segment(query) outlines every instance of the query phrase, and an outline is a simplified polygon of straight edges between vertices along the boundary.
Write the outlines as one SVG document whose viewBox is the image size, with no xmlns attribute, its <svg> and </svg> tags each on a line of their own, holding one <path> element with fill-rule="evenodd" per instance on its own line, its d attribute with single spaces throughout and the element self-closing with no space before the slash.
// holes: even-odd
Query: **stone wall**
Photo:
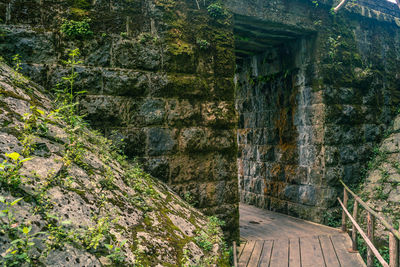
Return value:
<svg viewBox="0 0 400 267">
<path fill-rule="evenodd" d="M 239 157 L 242 200 L 255 204 L 317 221 L 326 220 L 326 210 L 334 205 L 341 177 L 348 183 L 357 183 L 373 146 L 379 142 L 399 103 L 400 75 L 398 69 L 400 62 L 400 12 L 390 3 L 378 3 L 368 0 L 349 4 L 336 15 L 331 15 L 332 0 L 318 1 L 318 6 L 307 0 L 260 1 L 256 0 L 228 0 L 223 2 L 233 15 L 224 10 L 215 16 L 210 15 L 206 8 L 212 1 L 199 1 L 200 7 L 192 0 L 119 0 L 91 1 L 83 0 L 48 2 L 15 0 L 0 3 L 0 17 L 3 21 L 0 52 L 8 61 L 18 52 L 23 60 L 23 72 L 50 89 L 68 72 L 62 62 L 67 58 L 69 48 L 80 47 L 83 64 L 76 68 L 79 74 L 76 89 L 89 91 L 81 100 L 81 110 L 96 128 L 118 141 L 124 139 L 126 152 L 130 158 L 138 158 L 153 175 L 168 183 L 178 192 L 208 214 L 217 214 L 228 223 L 226 228 L 234 239 L 238 237 L 238 195 L 236 125 L 234 86 L 235 52 L 237 57 L 237 107 L 240 114 L 239 131 Z M 66 19 L 80 21 L 89 18 L 93 35 L 71 39 L 59 32 Z"/>
<path fill-rule="evenodd" d="M 233 84 L 234 64 L 233 39 L 231 18 L 228 13 L 218 18 L 211 17 L 203 4 L 198 11 L 195 1 L 145 0 L 126 1 L 122 0 L 83 1 L 13 1 L 0 3 L 0 17 L 7 24 L 1 25 L 4 33 L 0 47 L 1 54 L 9 61 L 14 54 L 19 54 L 23 62 L 23 72 L 50 90 L 68 71 L 62 63 L 67 57 L 68 49 L 79 47 L 83 63 L 76 68 L 78 75 L 75 89 L 89 91 L 80 101 L 80 109 L 94 127 L 117 141 L 124 139 L 125 151 L 130 158 L 137 158 L 151 174 L 172 186 L 181 196 L 193 201 L 196 206 L 209 215 L 217 215 L 226 221 L 226 228 L 230 238 L 238 238 L 238 194 L 236 161 L 237 147 L 235 140 L 237 124 L 234 107 L 234 88 Z M 72 39 L 60 33 L 60 28 L 66 19 L 80 21 L 90 18 L 92 35 Z"/>
<path fill-rule="evenodd" d="M 320 3 L 317 7 L 306 1 L 282 1 L 270 2 L 250 1 L 228 1 L 227 5 L 235 14 L 235 28 L 236 50 L 240 57 L 238 62 L 236 107 L 239 113 L 238 139 L 239 147 L 238 162 L 241 200 L 258 206 L 325 223 L 331 220 L 336 198 L 342 190 L 338 180 L 342 179 L 349 184 L 358 184 L 363 177 L 373 149 L 380 141 L 398 108 L 400 83 L 400 73 L 394 66 L 399 66 L 400 53 L 399 46 L 400 29 L 396 22 L 400 16 L 400 12 L 388 3 L 373 5 L 367 2 L 361 4 L 351 4 L 335 16 L 330 13 L 331 3 Z"/>
</svg>

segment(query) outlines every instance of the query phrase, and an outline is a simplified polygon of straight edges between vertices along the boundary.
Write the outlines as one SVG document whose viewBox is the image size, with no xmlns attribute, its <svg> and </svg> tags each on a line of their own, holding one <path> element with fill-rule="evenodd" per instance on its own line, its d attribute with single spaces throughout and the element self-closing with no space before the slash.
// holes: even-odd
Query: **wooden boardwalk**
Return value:
<svg viewBox="0 0 400 267">
<path fill-rule="evenodd" d="M 358 253 L 351 253 L 347 251 L 351 246 L 351 240 L 349 236 L 341 232 L 337 229 L 317 224 L 244 204 L 240 204 L 240 226 L 242 242 L 238 248 L 238 254 L 239 258 L 238 267 L 279 267 L 283 266 L 288 267 L 323 267 L 339 266 L 344 267 L 351 267 L 366 266 Z"/>
</svg>

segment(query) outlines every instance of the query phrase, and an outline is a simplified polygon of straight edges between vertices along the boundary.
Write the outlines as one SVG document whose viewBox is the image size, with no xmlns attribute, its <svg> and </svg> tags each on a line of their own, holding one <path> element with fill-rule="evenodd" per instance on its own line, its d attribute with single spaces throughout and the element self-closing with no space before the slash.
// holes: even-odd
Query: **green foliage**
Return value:
<svg viewBox="0 0 400 267">
<path fill-rule="evenodd" d="M 198 202 L 193 196 L 190 192 L 186 192 L 183 196 L 183 199 L 192 206 L 196 206 L 198 203 Z"/>
<path fill-rule="evenodd" d="M 12 58 L 13 63 L 14 67 L 13 68 L 14 72 L 13 75 L 12 80 L 14 84 L 20 87 L 23 87 L 24 85 L 23 81 L 24 77 L 23 76 L 20 72 L 22 69 L 21 64 L 22 64 L 21 60 L 21 56 L 19 54 L 15 54 Z"/>
<path fill-rule="evenodd" d="M 5 209 L 0 210 L 0 218 L 2 223 L 0 226 L 0 232 L 3 234 L 8 234 L 12 236 L 15 234 L 15 231 L 18 224 L 16 224 L 16 219 L 14 214 L 11 208 L 24 198 L 19 198 L 11 202 L 9 202 L 2 196 L 0 196 L 0 203 L 2 203 L 5 207 Z M 5 224 L 3 218 L 5 218 L 6 219 Z"/>
<path fill-rule="evenodd" d="M 88 0 L 70 0 L 70 4 L 75 8 L 85 9 L 89 9 L 91 6 L 91 2 Z"/>
<path fill-rule="evenodd" d="M 199 47 L 201 50 L 205 50 L 209 49 L 210 45 L 210 43 L 206 40 L 201 39 L 197 39 L 197 42 L 196 42 Z"/>
<path fill-rule="evenodd" d="M 375 185 L 374 192 L 374 199 L 379 200 L 387 200 L 387 199 L 389 196 L 389 194 L 384 192 L 384 186 L 380 184 L 376 186 Z"/>
<path fill-rule="evenodd" d="M 91 249 L 89 248 L 97 249 L 100 243 L 109 233 L 110 226 L 109 217 L 102 217 L 98 218 L 94 218 L 96 222 L 96 224 L 95 225 L 90 227 L 84 232 L 83 237 L 83 243 L 86 247 L 86 249 Z M 113 220 L 112 223 L 116 223 L 116 220 Z"/>
<path fill-rule="evenodd" d="M 22 134 L 20 138 L 21 143 L 23 146 L 22 154 L 25 156 L 29 156 L 35 149 L 34 144 L 34 134 L 41 135 L 45 135 L 48 131 L 47 123 L 46 121 L 45 112 L 35 106 L 30 106 L 31 112 L 23 115 L 24 126 L 21 132 Z"/>
<path fill-rule="evenodd" d="M 136 244 L 136 248 L 133 252 L 135 258 L 133 267 L 143 267 L 145 266 L 144 263 L 143 255 L 144 253 L 142 249 L 140 247 L 140 240 L 137 240 Z"/>
<path fill-rule="evenodd" d="M 335 63 L 342 64 L 342 62 L 337 62 L 337 57 L 340 45 L 341 45 L 341 37 L 340 35 L 335 38 L 331 37 L 329 37 L 327 43 L 328 41 L 328 46 L 329 50 L 328 52 L 329 58 L 333 61 L 335 61 Z"/>
<path fill-rule="evenodd" d="M 21 62 L 21 58 L 19 54 L 15 54 L 12 59 L 12 60 L 14 64 L 14 69 L 16 72 L 20 72 L 21 69 L 22 71 Z"/>
<path fill-rule="evenodd" d="M 227 12 L 223 7 L 221 3 L 211 3 L 207 8 L 207 10 L 210 16 L 216 19 L 223 18 L 224 18 L 227 16 Z"/>
<path fill-rule="evenodd" d="M 13 152 L 8 154 L 6 153 L 5 155 L 7 159 L 3 160 L 0 164 L 0 185 L 5 188 L 6 188 L 10 191 L 14 191 L 18 189 L 24 177 L 19 172 L 20 168 L 21 168 L 23 163 L 31 159 L 32 158 L 23 158 L 18 152 Z"/>
<path fill-rule="evenodd" d="M 46 220 L 49 222 L 46 227 L 47 228 L 48 236 L 46 243 L 47 249 L 50 250 L 61 248 L 66 241 L 74 241 L 72 237 L 73 237 L 73 234 L 68 231 L 67 232 L 66 226 L 71 224 L 71 222 L 67 220 L 62 221 L 58 216 L 50 214 L 51 213 L 45 212 Z"/>
<path fill-rule="evenodd" d="M 121 247 L 128 241 L 126 240 L 116 244 L 105 244 L 106 249 L 107 248 L 109 255 L 108 253 L 107 258 L 111 259 L 114 264 L 121 264 L 124 262 L 125 258 L 125 256 L 121 250 Z"/>
<path fill-rule="evenodd" d="M 26 263 L 31 264 L 33 263 L 32 258 L 31 252 L 35 245 L 34 240 L 39 238 L 36 237 L 44 232 L 38 232 L 34 234 L 31 234 L 32 226 L 22 226 L 18 228 L 19 234 L 17 238 L 10 242 L 11 247 L 7 249 L 3 258 L 0 262 L 5 266 L 20 266 Z"/>
<path fill-rule="evenodd" d="M 69 50 L 68 56 L 69 56 L 68 60 L 62 62 L 70 69 L 70 74 L 67 76 L 62 77 L 62 80 L 67 83 L 67 86 L 65 86 L 66 90 L 64 93 L 69 96 L 69 104 L 72 105 L 75 97 L 74 90 L 75 81 L 78 75 L 76 71 L 76 66 L 83 63 L 81 62 L 83 61 L 79 60 L 80 52 L 80 51 L 78 48 L 74 49 Z M 79 92 L 76 94 L 80 94 L 84 92 Z"/>
<path fill-rule="evenodd" d="M 358 250 L 360 254 L 366 263 L 367 255 L 367 247 L 368 247 L 366 243 L 362 237 L 358 235 L 357 238 Z M 389 249 L 388 246 L 384 246 L 380 248 L 377 249 L 383 258 L 386 262 L 389 262 L 389 257 L 390 257 L 389 253 Z M 374 266 L 378 267 L 382 267 L 382 265 L 375 256 L 374 258 Z M 386 239 L 386 243 L 388 243 L 387 241 Z"/>
<path fill-rule="evenodd" d="M 61 26 L 60 31 L 62 34 L 71 39 L 83 39 L 89 36 L 93 35 L 93 33 L 90 28 L 90 19 L 85 19 L 81 21 L 69 20 L 64 20 L 64 21 Z"/>
<path fill-rule="evenodd" d="M 339 227 L 341 224 L 341 215 L 339 211 L 337 210 L 328 210 L 323 214 L 323 218 L 324 224 L 325 224 L 332 227 Z"/>
<path fill-rule="evenodd" d="M 199 235 L 195 237 L 195 241 L 198 246 L 203 249 L 207 251 L 211 251 L 213 247 L 214 244 L 217 243 L 217 235 L 220 231 L 220 227 L 225 225 L 225 223 L 216 217 L 215 216 L 211 216 L 210 218 L 209 216 L 209 222 L 207 225 L 206 229 L 202 230 L 197 234 Z"/>
<path fill-rule="evenodd" d="M 106 170 L 105 178 L 99 181 L 100 185 L 104 188 L 108 189 L 109 190 L 113 190 L 117 188 L 115 184 L 114 185 L 114 180 L 115 178 L 111 169 L 109 166 L 105 166 Z"/>
<path fill-rule="evenodd" d="M 32 263 L 33 256 L 30 253 L 35 244 L 33 241 L 37 238 L 38 235 L 45 234 L 44 232 L 38 232 L 34 234 L 31 233 L 32 227 L 27 224 L 22 224 L 18 223 L 12 209 L 13 205 L 14 206 L 24 198 L 19 198 L 9 203 L 3 196 L 0 196 L 0 201 L 6 208 L 0 211 L 0 233 L 8 236 L 12 240 L 10 243 L 11 246 L 5 251 L 4 257 L 0 259 L 0 263 L 4 266 L 20 266 L 26 263 Z M 19 157 L 18 155 L 14 155 L 13 159 L 17 160 Z M 5 218 L 5 221 L 2 219 Z"/>
<path fill-rule="evenodd" d="M 0 37 L 2 37 L 6 36 L 6 34 L 10 32 L 10 31 L 6 29 L 1 26 L 0 27 Z M 4 23 L 3 22 L 0 18 L 0 23 Z"/>
</svg>

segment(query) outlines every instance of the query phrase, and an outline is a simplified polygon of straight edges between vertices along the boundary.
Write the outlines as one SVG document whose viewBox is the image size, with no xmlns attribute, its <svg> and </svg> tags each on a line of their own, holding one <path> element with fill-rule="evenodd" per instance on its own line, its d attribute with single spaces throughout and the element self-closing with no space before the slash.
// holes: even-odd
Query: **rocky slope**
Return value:
<svg viewBox="0 0 400 267">
<path fill-rule="evenodd" d="M 393 125 L 390 129 L 386 137 L 381 144 L 374 149 L 374 156 L 368 164 L 368 170 L 367 177 L 359 192 L 360 196 L 375 210 L 384 215 L 392 225 L 398 226 L 400 219 L 400 116 L 398 115 L 394 120 Z M 381 224 L 377 223 L 377 235 L 380 241 L 387 242 L 387 233 L 384 229 Z"/>
<path fill-rule="evenodd" d="M 0 63 L 0 237 L 0 261 L 7 266 L 43 265 L 48 266 L 185 266 L 196 264 L 224 266 L 225 251 L 219 226 L 221 222 L 214 218 L 207 218 L 176 196 L 167 186 L 151 177 L 138 166 L 127 162 L 125 158 L 112 149 L 113 145 L 106 139 L 88 128 L 79 117 L 70 112 L 73 108 L 65 103 L 54 110 L 54 101 L 46 96 L 43 89 L 4 64 Z"/>
</svg>

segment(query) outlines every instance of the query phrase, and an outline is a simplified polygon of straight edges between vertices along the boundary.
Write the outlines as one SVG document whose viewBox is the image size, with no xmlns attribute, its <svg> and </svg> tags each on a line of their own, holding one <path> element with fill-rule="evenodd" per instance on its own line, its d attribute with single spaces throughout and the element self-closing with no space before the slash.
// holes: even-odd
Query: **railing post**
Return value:
<svg viewBox="0 0 400 267">
<path fill-rule="evenodd" d="M 389 251 L 390 261 L 389 266 L 392 267 L 399 267 L 399 240 L 391 233 L 389 233 Z M 400 230 L 400 227 L 399 228 Z"/>
<path fill-rule="evenodd" d="M 357 231 L 355 225 L 356 224 L 352 224 L 352 252 L 357 252 L 358 248 L 357 241 Z M 353 217 L 357 222 L 358 205 L 358 203 L 355 199 L 354 203 L 353 212 Z"/>
<path fill-rule="evenodd" d="M 367 214 L 367 235 L 370 240 L 371 240 L 372 244 L 374 244 L 374 217 L 369 211 Z M 367 253 L 367 267 L 373 267 L 374 265 L 374 255 L 371 249 L 368 246 Z"/>
<path fill-rule="evenodd" d="M 342 212 L 342 224 L 341 228 L 342 232 L 347 232 L 346 220 L 347 220 L 346 214 L 344 210 Z M 347 209 L 348 198 L 348 194 L 346 188 L 344 188 L 343 203 L 343 204 Z"/>
<path fill-rule="evenodd" d="M 237 250 L 236 241 L 233 241 L 233 256 L 234 260 L 233 258 L 234 267 L 237 267 Z"/>
</svg>

